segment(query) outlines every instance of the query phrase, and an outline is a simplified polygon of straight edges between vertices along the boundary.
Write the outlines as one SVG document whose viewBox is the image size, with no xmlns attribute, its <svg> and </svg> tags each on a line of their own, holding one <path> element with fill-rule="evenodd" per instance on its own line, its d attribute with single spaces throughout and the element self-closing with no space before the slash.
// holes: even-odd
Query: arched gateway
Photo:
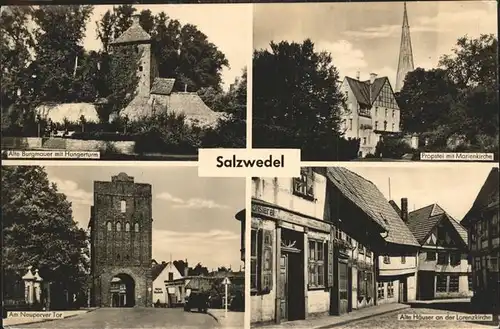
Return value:
<svg viewBox="0 0 500 329">
<path fill-rule="evenodd" d="M 94 204 L 91 208 L 91 219 L 89 224 L 91 239 L 91 274 L 92 278 L 91 299 L 91 305 L 99 307 L 130 307 L 137 306 L 148 307 L 152 306 L 151 254 L 152 238 L 152 226 L 151 209 L 152 201 L 151 184 L 134 183 L 134 178 L 128 176 L 124 172 L 112 177 L 112 182 L 94 181 Z"/>
</svg>

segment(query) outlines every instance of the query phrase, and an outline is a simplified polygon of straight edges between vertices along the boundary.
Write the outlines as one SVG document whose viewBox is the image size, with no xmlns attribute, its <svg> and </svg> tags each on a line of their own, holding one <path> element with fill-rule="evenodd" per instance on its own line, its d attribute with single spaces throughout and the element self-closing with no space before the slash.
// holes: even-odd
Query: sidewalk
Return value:
<svg viewBox="0 0 500 329">
<path fill-rule="evenodd" d="M 244 328 L 244 312 L 238 312 L 228 311 L 226 318 L 225 309 L 209 309 L 207 313 L 219 322 L 221 328 L 236 329 Z"/>
<path fill-rule="evenodd" d="M 72 310 L 64 311 L 50 311 L 46 312 L 44 311 L 36 312 L 26 311 L 25 313 L 31 314 L 35 313 L 42 314 L 47 314 L 53 312 L 61 315 L 57 317 L 51 316 L 53 317 L 34 317 L 28 316 L 10 317 L 7 314 L 7 318 L 3 319 L 3 324 L 6 329 L 9 326 L 27 325 L 28 324 L 41 322 L 52 321 L 66 318 L 70 318 L 76 316 L 90 312 L 97 308 L 93 308 L 89 309 Z M 23 313 L 23 311 L 15 311 L 14 313 Z"/>
<path fill-rule="evenodd" d="M 339 316 L 328 316 L 287 322 L 277 325 L 264 326 L 265 329 L 280 329 L 284 328 L 305 329 L 324 329 L 337 327 L 352 322 L 369 318 L 380 315 L 399 311 L 410 307 L 409 305 L 401 304 L 384 304 L 376 306 L 369 307 L 358 310 L 354 310 L 353 312 Z"/>
</svg>

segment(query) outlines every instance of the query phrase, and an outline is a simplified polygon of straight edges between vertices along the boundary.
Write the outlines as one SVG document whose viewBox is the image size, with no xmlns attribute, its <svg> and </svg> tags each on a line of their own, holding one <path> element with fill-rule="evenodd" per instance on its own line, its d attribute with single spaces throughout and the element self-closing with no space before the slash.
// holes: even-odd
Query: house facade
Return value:
<svg viewBox="0 0 500 329">
<path fill-rule="evenodd" d="M 183 276 L 173 262 L 163 262 L 159 264 L 153 264 L 152 267 L 153 293 L 153 304 L 157 303 L 171 307 L 176 305 L 182 302 L 182 299 L 180 299 L 183 293 L 182 289 L 168 289 L 165 282 L 171 282 L 175 280 L 181 279 Z"/>
<path fill-rule="evenodd" d="M 468 256 L 468 235 L 466 229 L 458 222 L 449 215 L 437 204 L 433 204 L 409 213 L 407 224 L 421 246 L 418 261 L 417 288 L 417 300 L 427 300 L 443 298 L 451 298 L 468 297 L 472 296 L 471 285 L 472 274 Z"/>
<path fill-rule="evenodd" d="M 375 148 L 381 137 L 385 135 L 392 135 L 400 133 L 400 110 L 395 98 L 393 89 L 387 77 L 377 77 L 377 74 L 371 72 L 369 81 L 360 81 L 359 75 L 355 78 L 345 77 L 341 84 L 341 91 L 344 93 L 347 107 L 342 115 L 343 129 L 346 138 L 353 138 L 360 139 L 360 156 L 364 156 L 375 153 Z"/>
<path fill-rule="evenodd" d="M 389 249 L 393 250 L 394 246 L 388 248 L 388 243 L 400 242 L 402 252 L 412 255 L 416 263 L 416 254 L 413 249 L 417 243 L 396 212 L 373 184 L 344 168 L 302 168 L 300 178 L 254 178 L 252 188 L 251 248 L 250 255 L 251 323 L 276 323 L 304 319 L 312 316 L 339 315 L 381 303 L 400 300 L 376 296 L 377 279 L 381 273 L 386 281 L 394 283 L 399 287 L 399 276 L 412 276 L 408 268 L 413 269 L 413 277 L 416 267 L 409 262 L 403 267 L 393 264 L 390 271 L 377 267 L 379 256 L 387 254 Z M 403 288 L 407 297 L 415 286 L 410 279 Z M 244 219 L 241 212 L 236 217 L 244 223 Z"/>
<path fill-rule="evenodd" d="M 500 289 L 499 263 L 500 261 L 500 234 L 499 205 L 499 175 L 498 168 L 493 168 L 489 174 L 484 184 L 478 194 L 471 208 L 462 221 L 462 224 L 468 229 L 469 235 L 469 249 L 472 262 L 472 285 L 473 293 L 472 302 L 484 309 L 498 309 L 500 303 L 499 299 Z"/>
</svg>

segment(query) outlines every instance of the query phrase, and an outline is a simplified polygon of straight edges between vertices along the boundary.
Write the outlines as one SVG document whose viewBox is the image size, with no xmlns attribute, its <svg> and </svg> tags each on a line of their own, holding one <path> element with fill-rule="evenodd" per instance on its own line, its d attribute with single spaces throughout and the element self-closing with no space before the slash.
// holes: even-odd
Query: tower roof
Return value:
<svg viewBox="0 0 500 329">
<path fill-rule="evenodd" d="M 134 15 L 132 25 L 116 39 L 111 43 L 115 45 L 120 44 L 134 43 L 149 42 L 151 41 L 151 36 L 140 26 L 139 19 L 140 15 Z"/>
<path fill-rule="evenodd" d="M 410 33 L 407 11 L 406 3 L 405 1 L 404 6 L 403 20 L 401 40 L 397 73 L 395 91 L 398 92 L 402 89 L 404 82 L 407 73 L 414 70 L 414 66 Z"/>
</svg>

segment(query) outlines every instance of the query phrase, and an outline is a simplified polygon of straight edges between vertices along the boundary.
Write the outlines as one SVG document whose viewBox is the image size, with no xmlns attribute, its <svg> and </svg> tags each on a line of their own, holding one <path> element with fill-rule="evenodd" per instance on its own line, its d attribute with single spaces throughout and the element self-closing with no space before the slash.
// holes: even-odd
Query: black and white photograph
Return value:
<svg viewBox="0 0 500 329">
<path fill-rule="evenodd" d="M 7 316 L 2 321 L 5 328 L 243 328 L 245 296 L 245 271 L 240 242 L 244 230 L 245 178 L 199 178 L 196 167 L 121 166 L 108 166 L 3 166 L 1 171 L 3 240 L 2 259 L 3 306 Z M 44 318 L 52 312 L 59 317 Z M 28 314 L 42 314 L 37 317 Z"/>
<path fill-rule="evenodd" d="M 246 148 L 246 69 L 251 61 L 252 14 L 251 5 L 124 5 L 65 5 L 7 6 L 1 8 L 0 27 L 2 74 L 1 82 L 2 132 L 2 148 L 4 158 L 63 158 L 121 160 L 197 160 L 198 148 Z M 94 152 L 86 157 L 82 152 Z"/>
<path fill-rule="evenodd" d="M 498 142 L 499 138 L 497 78 L 498 66 L 497 1 L 419 1 L 393 2 L 284 3 L 254 4 L 252 98 L 252 142 L 254 148 L 301 148 L 303 161 L 343 161 L 356 160 L 379 161 L 402 161 L 421 160 L 420 153 L 459 153 L 488 153 L 487 160 L 498 159 Z"/>
<path fill-rule="evenodd" d="M 246 262 L 250 272 L 251 327 L 282 328 L 452 328 L 483 329 L 498 328 L 500 236 L 499 207 L 499 167 L 483 163 L 472 166 L 390 166 L 302 167 L 300 178 L 252 178 L 251 223 L 250 260 Z"/>
</svg>

